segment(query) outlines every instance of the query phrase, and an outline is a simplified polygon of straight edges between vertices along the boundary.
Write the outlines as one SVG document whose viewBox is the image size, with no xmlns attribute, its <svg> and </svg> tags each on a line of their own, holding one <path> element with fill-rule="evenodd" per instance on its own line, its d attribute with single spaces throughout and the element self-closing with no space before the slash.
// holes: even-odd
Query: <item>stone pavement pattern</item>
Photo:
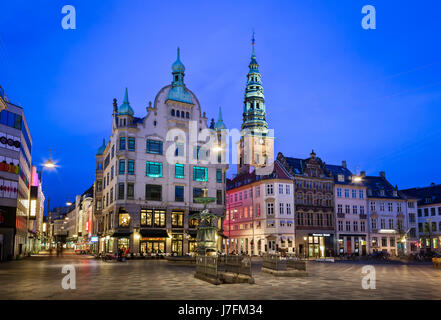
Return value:
<svg viewBox="0 0 441 320">
<path fill-rule="evenodd" d="M 283 300 L 288 299 L 441 299 L 441 270 L 433 269 L 431 265 L 375 265 L 377 278 L 375 290 L 364 290 L 361 286 L 362 275 L 361 270 L 363 264 L 351 263 L 330 263 L 308 262 L 309 278 L 277 278 L 260 271 L 260 263 L 253 263 L 253 274 L 256 284 L 233 284 L 216 286 L 194 278 L 194 267 L 169 265 L 165 260 L 139 260 L 122 262 L 102 262 L 86 256 L 75 256 L 71 255 L 60 258 L 39 256 L 0 264 L 0 299 L 198 299 L 225 299 L 229 300 L 248 299 L 256 300 L 267 299 Z M 64 290 L 61 286 L 62 278 L 66 275 L 61 273 L 62 266 L 71 263 L 76 269 L 76 290 Z"/>
</svg>

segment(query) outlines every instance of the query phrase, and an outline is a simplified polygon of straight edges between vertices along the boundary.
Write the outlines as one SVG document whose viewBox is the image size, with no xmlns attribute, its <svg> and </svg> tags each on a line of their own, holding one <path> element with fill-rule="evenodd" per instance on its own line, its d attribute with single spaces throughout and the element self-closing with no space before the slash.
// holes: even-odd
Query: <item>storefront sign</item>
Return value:
<svg viewBox="0 0 441 320">
<path fill-rule="evenodd" d="M 92 236 L 90 242 L 98 242 L 98 236 Z"/>
<path fill-rule="evenodd" d="M 330 234 L 322 233 L 324 234 L 313 233 L 312 236 L 316 236 L 321 237 L 322 236 L 326 237 L 330 236 Z"/>
</svg>

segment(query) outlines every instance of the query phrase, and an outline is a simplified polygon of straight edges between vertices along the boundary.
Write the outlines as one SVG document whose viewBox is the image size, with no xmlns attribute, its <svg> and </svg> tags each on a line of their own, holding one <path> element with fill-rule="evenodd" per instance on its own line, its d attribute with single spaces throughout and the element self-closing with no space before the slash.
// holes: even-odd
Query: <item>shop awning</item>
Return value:
<svg viewBox="0 0 441 320">
<path fill-rule="evenodd" d="M 144 237 L 154 237 L 165 238 L 169 237 L 169 236 L 166 230 L 162 229 L 141 229 L 140 232 L 141 236 Z"/>
<path fill-rule="evenodd" d="M 110 236 L 113 237 L 129 237 L 132 233 L 132 231 L 128 230 L 120 230 L 113 232 L 114 233 Z"/>
</svg>

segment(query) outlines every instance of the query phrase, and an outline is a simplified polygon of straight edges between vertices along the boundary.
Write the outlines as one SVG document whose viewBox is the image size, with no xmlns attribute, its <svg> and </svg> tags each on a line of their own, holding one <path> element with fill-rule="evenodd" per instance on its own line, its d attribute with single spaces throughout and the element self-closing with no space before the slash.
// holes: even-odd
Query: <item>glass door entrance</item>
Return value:
<svg viewBox="0 0 441 320">
<path fill-rule="evenodd" d="M 140 246 L 140 252 L 143 253 L 165 253 L 165 241 L 150 241 L 146 240 L 148 241 L 141 241 Z"/>
<path fill-rule="evenodd" d="M 325 255 L 325 248 L 324 237 L 322 236 L 309 236 L 308 239 L 308 251 L 309 257 L 317 257 L 315 258 L 324 257 Z"/>
</svg>

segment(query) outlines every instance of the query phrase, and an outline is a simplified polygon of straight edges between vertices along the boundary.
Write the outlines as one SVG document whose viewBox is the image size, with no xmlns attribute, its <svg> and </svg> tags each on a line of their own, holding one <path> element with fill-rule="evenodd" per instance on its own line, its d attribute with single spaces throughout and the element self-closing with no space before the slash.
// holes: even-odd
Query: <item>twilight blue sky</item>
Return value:
<svg viewBox="0 0 441 320">
<path fill-rule="evenodd" d="M 49 147 L 60 166 L 56 172 L 44 172 L 45 194 L 51 198 L 51 206 L 60 205 L 81 193 L 93 183 L 96 150 L 104 137 L 109 138 L 113 97 L 122 100 L 124 88 L 128 86 L 131 104 L 137 116 L 144 116 L 148 101 L 153 101 L 159 89 L 171 82 L 170 67 L 176 56 L 176 47 L 181 46 L 181 59 L 186 67 L 186 84 L 198 97 L 209 117 L 216 117 L 218 106 L 222 106 L 225 122 L 229 128 L 240 126 L 244 90 L 251 50 L 250 41 L 252 27 L 256 32 L 256 50 L 266 97 L 267 119 L 270 127 L 275 129 L 276 149 L 288 156 L 307 157 L 312 149 L 326 162 L 337 164 L 346 159 L 353 172 L 358 168 L 372 175 L 384 170 L 391 183 L 402 188 L 427 185 L 431 182 L 440 182 L 441 130 L 440 124 L 441 80 L 440 2 L 436 1 L 375 1 L 371 0 L 307 1 L 141 1 L 16 0 L 0 2 L 0 83 L 10 98 L 24 107 L 34 143 L 33 162 L 40 165 L 47 156 Z M 361 7 L 367 4 L 375 5 L 377 13 L 377 30 L 364 30 L 361 26 Z M 77 30 L 61 29 L 61 7 L 67 4 L 75 5 L 77 17 Z"/>
</svg>

